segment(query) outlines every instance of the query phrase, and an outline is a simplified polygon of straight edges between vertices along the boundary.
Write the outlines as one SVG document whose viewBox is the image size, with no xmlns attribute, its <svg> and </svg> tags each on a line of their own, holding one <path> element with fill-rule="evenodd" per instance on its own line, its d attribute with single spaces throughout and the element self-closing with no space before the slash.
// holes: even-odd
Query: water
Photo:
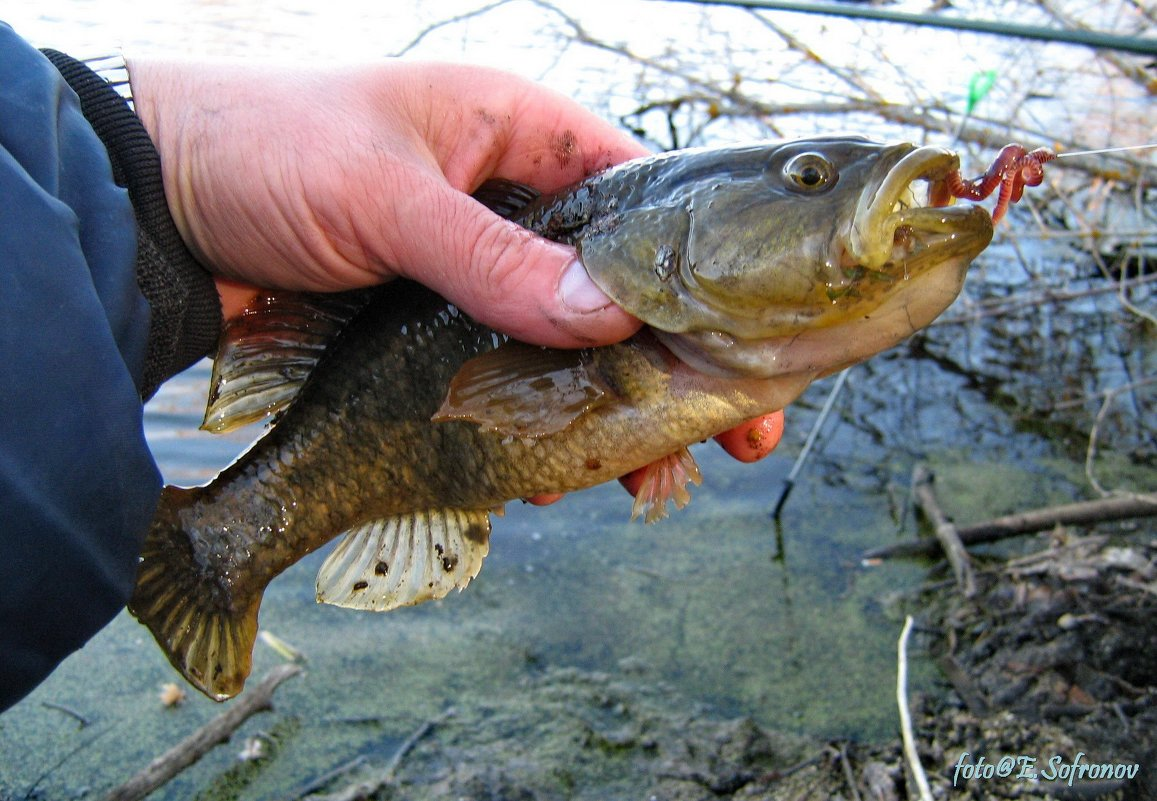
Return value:
<svg viewBox="0 0 1157 801">
<path fill-rule="evenodd" d="M 941 326 L 920 340 L 854 369 L 818 452 L 798 482 L 778 530 L 768 514 L 831 382 L 821 382 L 788 412 L 788 435 L 779 451 L 757 466 L 738 466 L 710 445 L 695 449 L 706 479 L 689 508 L 654 527 L 628 523 L 629 497 L 615 485 L 587 490 L 544 510 L 515 504 L 495 523 L 491 554 L 475 583 L 443 601 L 379 616 L 315 605 L 312 580 L 323 553 L 305 559 L 271 584 L 260 624 L 307 655 L 307 672 L 279 690 L 275 712 L 252 719 L 232 743 L 216 750 L 158 795 L 167 798 L 210 797 L 275 798 L 360 753 L 382 762 L 403 737 L 450 705 L 478 710 L 527 693 L 527 680 L 557 666 L 640 676 L 717 715 L 748 715 L 764 725 L 824 737 L 889 737 L 895 729 L 894 662 L 902 609 L 896 594 L 926 577 L 918 564 L 860 565 L 860 553 L 915 531 L 903 504 L 912 467 L 922 460 L 934 468 L 943 505 L 962 523 L 1089 495 L 1082 450 L 1104 389 L 1154 374 L 1152 330 L 1135 322 L 1109 294 L 1056 310 L 1039 305 L 996 324 Z M 27 699 L 0 719 L 0 797 L 73 797 L 105 791 L 221 709 L 195 694 L 178 708 L 163 708 L 157 692 L 177 677 L 143 628 L 123 614 Z M 426 12 L 400 5 L 337 3 L 321 15 L 308 4 L 182 2 L 168 5 L 72 1 L 49 13 L 22 2 L 4 9 L 9 21 L 42 44 L 68 49 L 117 40 L 146 49 L 172 42 L 206 53 L 274 54 L 284 58 L 379 57 L 407 46 Z M 149 438 L 167 481 L 186 485 L 205 481 L 243 449 L 259 428 L 219 438 L 196 431 L 209 370 L 202 363 L 166 385 L 145 412 Z M 418 51 L 457 45 L 456 56 L 510 67 L 589 94 L 599 80 L 590 51 L 552 53 L 539 46 L 483 46 L 535 9 L 517 4 L 423 39 Z M 1112 449 L 1095 463 L 1100 475 L 1128 488 L 1153 490 L 1152 391 L 1127 395 L 1103 431 Z M 1036 277 L 1074 265 L 1073 256 L 1031 243 L 1012 248 L 1004 238 L 978 264 L 965 300 L 945 316 L 966 315 L 986 298 L 1030 291 Z M 278 744 L 278 758 L 242 781 L 233 779 L 243 738 L 263 732 Z M 628 109 L 632 78 L 620 75 L 591 106 Z M 915 655 L 913 685 L 935 692 L 935 671 Z M 282 659 L 261 643 L 255 653 L 255 678 Z M 706 36 L 699 13 L 677 6 L 668 24 L 694 22 Z M 44 703 L 67 705 L 91 721 L 84 727 Z M 624 12 L 646 18 L 646 4 L 624 4 Z M 1152 309 L 1151 292 L 1133 297 Z"/>
</svg>

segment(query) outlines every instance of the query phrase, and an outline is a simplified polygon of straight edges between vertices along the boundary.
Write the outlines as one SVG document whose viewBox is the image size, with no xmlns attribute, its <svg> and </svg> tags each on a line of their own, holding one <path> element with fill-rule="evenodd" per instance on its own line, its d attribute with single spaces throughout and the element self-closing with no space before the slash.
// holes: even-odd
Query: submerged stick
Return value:
<svg viewBox="0 0 1157 801">
<path fill-rule="evenodd" d="M 936 538 L 951 564 L 957 585 L 966 598 L 971 598 L 977 593 L 969 556 L 955 526 L 941 510 L 932 487 L 933 475 L 925 466 L 919 465 L 914 469 L 913 484 L 917 501 L 924 515 L 933 525 Z"/>
<path fill-rule="evenodd" d="M 371 798 L 383 788 L 393 782 L 402 762 L 411 751 L 438 726 L 457 713 L 452 706 L 437 716 L 421 724 L 397 749 L 385 768 L 370 778 L 353 784 L 336 793 L 320 797 L 316 801 L 364 801 Z"/>
<path fill-rule="evenodd" d="M 262 680 L 239 698 L 225 711 L 211 720 L 184 740 L 154 760 L 139 773 L 107 794 L 104 801 L 136 801 L 144 798 L 193 764 L 217 745 L 228 740 L 237 728 L 253 714 L 272 708 L 272 694 L 281 683 L 303 671 L 299 665 L 285 664 L 271 669 Z"/>
<path fill-rule="evenodd" d="M 1054 506 L 1000 517 L 982 523 L 956 528 L 959 539 L 966 545 L 984 544 L 1023 534 L 1032 533 L 1052 528 L 1058 525 L 1085 525 L 1134 518 L 1157 516 L 1157 494 L 1150 493 Z M 864 559 L 878 559 L 920 556 L 937 556 L 941 551 L 941 545 L 937 539 L 924 539 L 874 549 L 864 554 Z"/>
<path fill-rule="evenodd" d="M 62 704 L 48 701 L 41 701 L 41 707 L 58 711 L 78 721 L 80 729 L 82 729 L 90 725 L 91 721 L 86 717 L 77 711 Z"/>
</svg>

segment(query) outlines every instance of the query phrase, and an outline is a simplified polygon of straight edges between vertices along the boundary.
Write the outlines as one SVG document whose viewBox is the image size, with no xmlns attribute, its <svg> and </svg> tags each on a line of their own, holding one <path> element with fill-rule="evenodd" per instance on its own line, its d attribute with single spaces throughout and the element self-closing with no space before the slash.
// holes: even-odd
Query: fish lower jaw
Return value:
<svg viewBox="0 0 1157 801">
<path fill-rule="evenodd" d="M 961 288 L 973 253 L 967 253 L 944 261 L 902 281 L 873 309 L 826 324 L 812 327 L 801 325 L 798 331 L 762 339 L 746 340 L 715 331 L 674 334 L 655 330 L 656 337 L 681 361 L 694 371 L 719 378 L 776 378 L 795 375 L 817 377 L 834 372 L 864 360 L 896 344 L 931 322 L 954 302 Z"/>
<path fill-rule="evenodd" d="M 910 206 L 902 205 L 886 217 L 882 225 L 884 244 L 877 249 L 876 258 L 883 258 L 885 263 L 913 262 L 914 260 L 935 262 L 964 253 L 970 253 L 973 258 L 987 246 L 994 235 L 991 215 L 980 206 Z"/>
</svg>

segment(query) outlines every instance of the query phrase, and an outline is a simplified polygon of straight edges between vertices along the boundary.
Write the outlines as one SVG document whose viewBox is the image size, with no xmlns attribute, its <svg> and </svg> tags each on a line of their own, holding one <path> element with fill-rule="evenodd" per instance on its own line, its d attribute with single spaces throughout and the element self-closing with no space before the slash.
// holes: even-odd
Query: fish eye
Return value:
<svg viewBox="0 0 1157 801">
<path fill-rule="evenodd" d="M 825 191 L 834 185 L 838 177 L 838 173 L 834 165 L 821 155 L 811 152 L 799 154 L 793 157 L 784 165 L 783 172 L 789 188 L 804 193 L 816 193 Z"/>
</svg>

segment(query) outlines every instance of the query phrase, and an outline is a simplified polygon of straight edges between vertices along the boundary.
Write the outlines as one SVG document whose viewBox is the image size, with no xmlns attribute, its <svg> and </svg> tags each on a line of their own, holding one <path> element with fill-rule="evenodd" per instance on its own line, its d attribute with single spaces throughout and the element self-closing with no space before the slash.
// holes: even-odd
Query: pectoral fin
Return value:
<svg viewBox="0 0 1157 801">
<path fill-rule="evenodd" d="M 476 576 L 489 549 L 489 510 L 438 509 L 370 523 L 349 532 L 323 564 L 318 574 L 316 594 L 318 602 L 373 611 L 385 611 L 443 597 L 455 588 L 462 589 Z"/>
<path fill-rule="evenodd" d="M 472 193 L 472 197 L 483 204 L 496 214 L 509 219 L 514 217 L 539 196 L 538 192 L 530 187 L 523 184 L 505 179 L 489 179 L 482 184 Z"/>
<path fill-rule="evenodd" d="M 446 399 L 432 419 L 436 422 L 466 420 L 479 424 L 483 429 L 520 437 L 535 438 L 562 431 L 576 419 L 614 398 L 613 391 L 594 369 L 584 351 L 541 348 L 509 340 L 496 349 L 467 361 L 451 381 Z"/>
<path fill-rule="evenodd" d="M 345 325 L 368 301 L 370 293 L 364 289 L 351 292 L 329 294 L 281 292 L 259 294 L 242 314 L 226 325 L 214 363 L 209 398 L 202 429 L 220 433 L 260 420 L 281 410 L 293 400 L 329 344 Z"/>
</svg>

